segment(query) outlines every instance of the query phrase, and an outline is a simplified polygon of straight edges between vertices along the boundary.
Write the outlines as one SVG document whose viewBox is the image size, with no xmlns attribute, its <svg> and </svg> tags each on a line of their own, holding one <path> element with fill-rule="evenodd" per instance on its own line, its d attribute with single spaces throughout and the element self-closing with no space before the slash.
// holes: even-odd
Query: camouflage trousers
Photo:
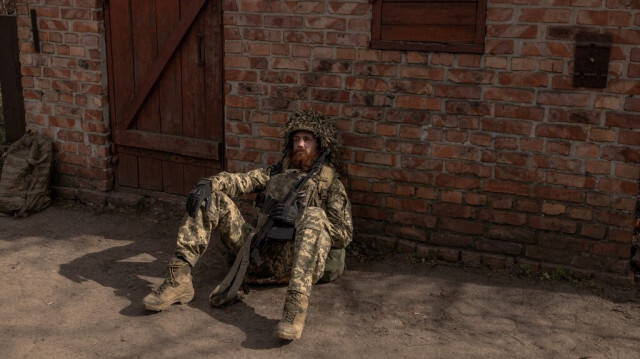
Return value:
<svg viewBox="0 0 640 359">
<path fill-rule="evenodd" d="M 309 295 L 313 284 L 322 277 L 327 256 L 331 246 L 331 241 L 328 230 L 329 222 L 324 211 L 318 207 L 308 207 L 301 211 L 295 222 L 295 241 L 277 242 L 267 247 L 261 255 L 265 263 L 258 269 L 252 261 L 249 270 L 249 277 L 256 274 L 260 277 L 287 278 L 289 283 L 289 289 Z M 253 229 L 253 226 L 246 221 L 235 204 L 226 194 L 217 191 L 212 193 L 212 202 L 208 211 L 203 205 L 194 218 L 188 215 L 185 216 L 178 232 L 176 255 L 186 259 L 193 267 L 205 252 L 209 244 L 212 232 L 217 230 L 222 241 L 233 253 L 237 253 Z"/>
</svg>

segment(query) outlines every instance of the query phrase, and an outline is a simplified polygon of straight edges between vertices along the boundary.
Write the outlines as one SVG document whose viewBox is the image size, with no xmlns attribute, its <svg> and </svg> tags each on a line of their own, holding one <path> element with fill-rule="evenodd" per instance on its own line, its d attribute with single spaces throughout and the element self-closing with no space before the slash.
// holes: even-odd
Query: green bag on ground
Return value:
<svg viewBox="0 0 640 359">
<path fill-rule="evenodd" d="M 24 217 L 31 213 L 39 212 L 48 206 L 51 201 L 49 196 L 52 161 L 52 145 L 51 140 L 44 136 L 28 130 L 22 138 L 11 145 L 3 155 L 3 163 L 0 175 L 0 213 L 20 217 Z"/>
<path fill-rule="evenodd" d="M 343 274 L 345 267 L 345 263 L 346 251 L 344 247 L 340 249 L 331 249 L 328 254 L 325 264 L 325 268 L 324 273 L 319 282 L 330 282 L 335 280 L 339 278 Z"/>
</svg>

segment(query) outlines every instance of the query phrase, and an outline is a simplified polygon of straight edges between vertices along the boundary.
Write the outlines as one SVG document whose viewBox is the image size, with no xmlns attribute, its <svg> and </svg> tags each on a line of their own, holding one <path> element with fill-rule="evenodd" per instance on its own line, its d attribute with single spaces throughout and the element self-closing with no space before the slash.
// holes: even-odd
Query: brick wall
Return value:
<svg viewBox="0 0 640 359">
<path fill-rule="evenodd" d="M 25 102 L 27 127 L 45 134 L 53 139 L 55 153 L 53 186 L 76 187 L 104 191 L 113 188 L 109 134 L 109 130 L 105 42 L 102 4 L 101 0 L 16 0 L 21 68 Z M 30 14 L 30 10 L 36 10 L 38 32 L 40 43 L 40 52 L 36 52 Z"/>
<path fill-rule="evenodd" d="M 279 129 L 291 111 L 311 107 L 336 117 L 344 138 L 343 174 L 353 202 L 358 240 L 417 255 L 498 267 L 525 264 L 538 271 L 562 266 L 578 276 L 631 282 L 629 266 L 635 197 L 638 193 L 640 151 L 640 0 L 489 0 L 485 54 L 481 55 L 369 50 L 372 7 L 368 0 L 320 1 L 252 0 L 224 0 L 226 149 L 228 170 L 240 171 L 275 162 L 279 156 Z M 18 8 L 28 125 L 54 138 L 56 146 L 56 185 L 107 190 L 112 186 L 107 108 L 107 81 L 101 1 L 95 0 L 18 0 Z M 573 88 L 571 80 L 575 34 L 579 29 L 613 36 L 608 86 L 604 89 Z M 42 52 L 34 53 L 28 9 L 38 9 Z"/>
<path fill-rule="evenodd" d="M 540 270 L 561 266 L 582 277 L 612 273 L 628 281 L 635 197 L 638 193 L 640 151 L 640 81 L 640 1 L 489 0 L 485 55 L 369 50 L 371 5 L 367 0 L 317 1 L 224 0 L 226 105 L 228 162 L 230 170 L 240 171 L 276 160 L 279 141 L 274 127 L 280 126 L 289 111 L 310 107 L 337 117 L 343 134 L 346 181 L 352 199 L 358 239 L 395 250 L 500 267 L 518 262 Z M 613 44 L 607 89 L 573 88 L 572 83 L 574 36 L 578 30 L 612 34 Z M 256 156 L 244 157 L 244 151 L 254 152 Z"/>
</svg>

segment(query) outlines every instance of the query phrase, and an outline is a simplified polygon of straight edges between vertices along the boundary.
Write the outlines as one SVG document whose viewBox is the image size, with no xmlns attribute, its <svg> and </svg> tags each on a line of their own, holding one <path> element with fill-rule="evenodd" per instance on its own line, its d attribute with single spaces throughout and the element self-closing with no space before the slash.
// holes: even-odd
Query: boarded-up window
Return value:
<svg viewBox="0 0 640 359">
<path fill-rule="evenodd" d="M 484 47 L 486 8 L 486 0 L 451 0 L 447 1 L 425 0 L 373 0 L 372 40 L 371 44 L 372 48 L 381 49 L 480 53 L 483 53 Z"/>
</svg>

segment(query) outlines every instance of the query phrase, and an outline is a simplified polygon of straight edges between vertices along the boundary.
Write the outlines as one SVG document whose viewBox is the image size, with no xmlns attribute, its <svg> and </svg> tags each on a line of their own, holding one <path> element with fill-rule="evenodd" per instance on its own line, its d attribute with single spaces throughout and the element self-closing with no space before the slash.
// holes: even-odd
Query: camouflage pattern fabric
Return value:
<svg viewBox="0 0 640 359">
<path fill-rule="evenodd" d="M 0 212 L 18 217 L 22 217 L 42 210 L 50 204 L 51 200 L 49 196 L 52 158 L 52 147 L 51 140 L 46 137 L 28 130 L 20 140 L 12 144 L 3 155 L 2 171 L 0 175 Z"/>
<path fill-rule="evenodd" d="M 261 283 L 289 283 L 289 289 L 302 293 L 310 293 L 311 285 L 317 282 L 322 276 L 327 255 L 331 247 L 344 248 L 352 240 L 352 224 L 350 204 L 343 186 L 336 176 L 326 190 L 326 195 L 318 194 L 318 187 L 322 180 L 318 174 L 310 179 L 300 192 L 297 200 L 302 209 L 295 223 L 295 239 L 288 241 L 271 241 L 260 254 L 265 263 L 257 268 L 252 261 L 248 270 L 247 281 Z M 266 197 L 280 201 L 304 173 L 296 169 L 288 169 L 272 177 L 270 167 L 243 173 L 229 173 L 223 172 L 210 178 L 212 185 L 212 204 L 207 212 L 203 204 L 195 218 L 186 215 L 179 230 L 176 255 L 185 258 L 193 267 L 207 249 L 212 231 L 219 231 L 222 242 L 235 254 L 253 230 L 254 226 L 246 222 L 232 199 L 240 195 L 253 192 L 265 192 Z M 258 224 L 264 223 L 269 214 L 258 207 Z"/>
</svg>

